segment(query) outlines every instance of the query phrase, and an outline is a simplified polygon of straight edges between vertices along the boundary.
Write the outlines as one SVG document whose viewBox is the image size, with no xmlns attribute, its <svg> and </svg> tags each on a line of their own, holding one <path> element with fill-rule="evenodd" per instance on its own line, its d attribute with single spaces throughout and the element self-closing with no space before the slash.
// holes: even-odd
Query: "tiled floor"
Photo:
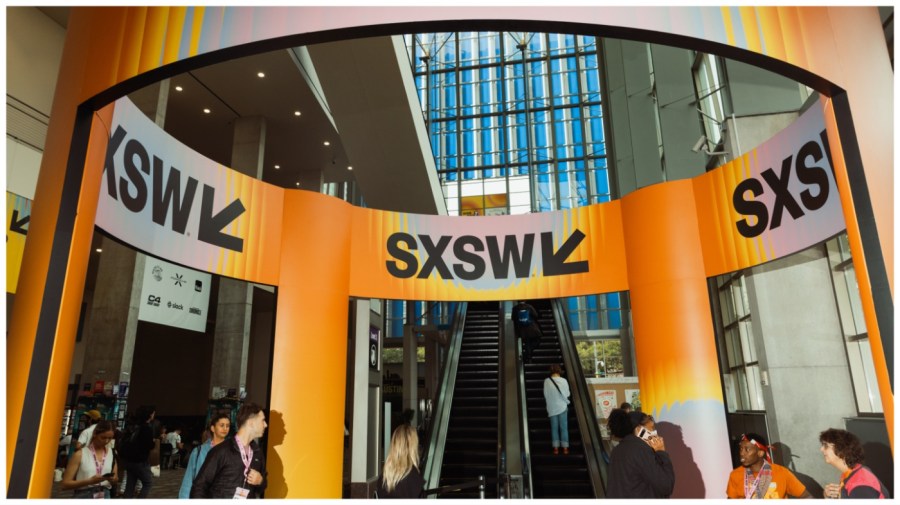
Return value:
<svg viewBox="0 0 900 505">
<path fill-rule="evenodd" d="M 183 468 L 177 469 L 162 470 L 160 477 L 155 477 L 148 498 L 164 499 L 165 498 L 177 498 L 185 471 Z M 64 491 L 60 489 L 60 483 L 54 482 L 51 494 L 51 498 L 72 498 L 72 491 Z"/>
</svg>

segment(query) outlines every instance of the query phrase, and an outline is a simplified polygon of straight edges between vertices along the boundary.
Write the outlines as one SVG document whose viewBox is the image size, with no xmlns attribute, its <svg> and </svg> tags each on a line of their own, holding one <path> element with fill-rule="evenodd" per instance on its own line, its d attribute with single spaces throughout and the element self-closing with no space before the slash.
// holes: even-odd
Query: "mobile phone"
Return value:
<svg viewBox="0 0 900 505">
<path fill-rule="evenodd" d="M 103 478 L 110 478 L 114 476 L 115 475 L 111 472 L 102 475 Z"/>
<path fill-rule="evenodd" d="M 649 440 L 652 436 L 656 435 L 651 431 L 646 429 L 647 428 L 642 427 L 639 432 L 638 434 L 639 438 L 643 439 L 644 440 Z"/>
</svg>

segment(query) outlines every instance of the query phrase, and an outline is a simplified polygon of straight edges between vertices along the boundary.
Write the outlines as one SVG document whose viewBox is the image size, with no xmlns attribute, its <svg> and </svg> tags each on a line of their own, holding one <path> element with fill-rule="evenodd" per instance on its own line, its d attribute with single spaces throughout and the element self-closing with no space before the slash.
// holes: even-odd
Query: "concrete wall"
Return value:
<svg viewBox="0 0 900 505">
<path fill-rule="evenodd" d="M 819 246 L 755 268 L 747 276 L 747 289 L 761 372 L 768 372 L 769 385 L 762 388 L 770 432 L 770 441 L 782 444 L 781 454 L 789 459 L 776 462 L 793 467 L 800 478 L 807 476 L 821 484 L 838 480 L 835 469 L 825 463 L 819 450 L 818 434 L 829 427 L 844 428 L 843 418 L 857 414 L 841 327 L 832 285 L 830 268 L 824 246 Z"/>
</svg>

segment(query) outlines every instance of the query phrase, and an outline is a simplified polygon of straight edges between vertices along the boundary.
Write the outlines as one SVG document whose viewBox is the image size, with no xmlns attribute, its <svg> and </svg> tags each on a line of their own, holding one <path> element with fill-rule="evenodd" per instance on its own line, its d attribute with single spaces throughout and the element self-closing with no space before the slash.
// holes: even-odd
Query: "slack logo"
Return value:
<svg viewBox="0 0 900 505">
<path fill-rule="evenodd" d="M 795 221 L 805 216 L 805 211 L 814 211 L 820 209 L 827 203 L 830 191 L 827 167 L 820 164 L 827 156 L 827 161 L 831 167 L 830 151 L 826 131 L 820 133 L 822 144 L 812 140 L 802 145 L 795 156 L 789 156 L 782 161 L 780 174 L 769 168 L 760 173 L 763 182 L 754 177 L 743 180 L 736 187 L 732 196 L 732 201 L 735 211 L 745 216 L 755 216 L 755 224 L 751 225 L 748 219 L 742 219 L 736 222 L 737 231 L 746 238 L 753 238 L 767 230 L 773 230 L 781 226 L 784 213 L 786 210 Z M 763 181 L 775 195 L 771 211 L 764 202 L 747 198 L 746 194 L 749 190 L 753 197 L 759 197 L 766 192 Z M 815 188 L 815 193 L 808 188 L 796 195 L 788 189 L 793 173 L 803 185 Z"/>
<path fill-rule="evenodd" d="M 388 253 L 395 259 L 386 262 L 386 268 L 392 276 L 403 279 L 414 277 L 425 280 L 435 270 L 442 279 L 460 279 L 470 281 L 479 279 L 487 273 L 487 265 L 484 258 L 476 253 L 487 249 L 493 279 L 510 279 L 510 267 L 515 278 L 528 278 L 531 266 L 535 243 L 535 233 L 524 234 L 520 245 L 517 235 L 504 235 L 502 249 L 498 236 L 486 236 L 484 242 L 479 237 L 468 235 L 459 236 L 454 241 L 452 236 L 440 236 L 436 240 L 428 235 L 414 236 L 408 233 L 398 232 L 389 236 L 386 244 Z M 585 237 L 584 233 L 576 229 L 557 251 L 553 251 L 553 233 L 547 232 L 540 233 L 543 276 L 556 276 L 589 272 L 588 261 L 565 262 Z M 443 258 L 443 254 L 453 241 L 452 254 L 459 261 L 448 265 Z M 409 251 L 419 249 L 421 244 L 424 261 L 421 268 L 415 255 Z"/>
<path fill-rule="evenodd" d="M 193 206 L 199 182 L 190 176 L 183 180 L 180 170 L 172 166 L 164 178 L 164 161 L 155 155 L 151 157 L 142 143 L 134 137 L 123 144 L 127 133 L 122 126 L 118 126 L 109 141 L 104 168 L 106 174 L 107 190 L 110 197 L 121 202 L 132 213 L 140 213 L 150 201 L 153 222 L 164 227 L 171 209 L 171 230 L 184 235 Z M 237 219 L 246 210 L 240 199 L 236 199 L 216 213 L 212 212 L 215 198 L 215 188 L 204 183 L 202 191 L 197 239 L 210 244 L 239 252 L 243 252 L 243 239 L 222 233 L 222 229 Z M 122 175 L 117 174 L 115 159 L 121 147 L 123 151 L 122 161 L 124 171 Z"/>
</svg>

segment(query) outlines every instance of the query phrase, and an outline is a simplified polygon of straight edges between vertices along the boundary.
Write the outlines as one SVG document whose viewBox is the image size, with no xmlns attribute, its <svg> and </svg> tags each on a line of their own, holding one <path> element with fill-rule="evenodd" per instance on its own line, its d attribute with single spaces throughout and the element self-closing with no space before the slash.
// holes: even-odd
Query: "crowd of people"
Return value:
<svg viewBox="0 0 900 505">
<path fill-rule="evenodd" d="M 675 474 L 672 460 L 666 451 L 665 442 L 655 429 L 655 420 L 647 414 L 633 410 L 627 403 L 611 412 L 607 422 L 612 450 L 609 464 L 607 498 L 668 498 L 674 490 Z M 727 498 L 746 499 L 815 498 L 791 470 L 772 461 L 771 449 L 764 437 L 754 432 L 741 435 L 738 451 L 740 465 L 730 472 L 726 492 Z M 840 472 L 840 481 L 825 484 L 823 498 L 890 498 L 890 493 L 869 468 L 862 465 L 864 456 L 860 440 L 847 430 L 827 429 L 820 434 L 819 439 L 824 460 Z"/>
<path fill-rule="evenodd" d="M 121 488 L 121 496 L 125 498 L 147 498 L 153 483 L 149 457 L 158 440 L 172 449 L 166 453 L 160 452 L 163 466 L 176 465 L 186 456 L 186 469 L 179 492 L 178 498 L 261 498 L 266 485 L 265 457 L 256 440 L 264 434 L 267 427 L 265 414 L 260 406 L 245 402 L 238 411 L 236 432 L 232 435 L 229 412 L 218 412 L 211 415 L 200 444 L 188 453 L 184 452 L 180 426 L 170 431 L 160 426 L 158 435 L 154 433 L 156 410 L 151 406 L 140 407 L 124 431 L 118 431 L 113 423 L 88 413 L 89 419 L 97 421 L 83 431 L 74 453 L 68 459 L 62 475 L 61 490 L 72 490 L 74 498 L 112 498 L 118 493 L 120 471 L 125 484 Z"/>
</svg>

